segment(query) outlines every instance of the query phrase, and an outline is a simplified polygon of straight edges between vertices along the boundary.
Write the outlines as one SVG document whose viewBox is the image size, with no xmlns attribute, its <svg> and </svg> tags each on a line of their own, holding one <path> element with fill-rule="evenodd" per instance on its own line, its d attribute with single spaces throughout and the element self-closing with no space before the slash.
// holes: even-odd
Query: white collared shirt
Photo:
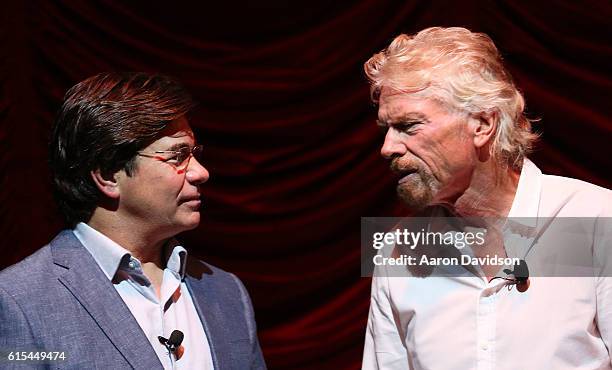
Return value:
<svg viewBox="0 0 612 370">
<path fill-rule="evenodd" d="M 163 276 L 159 300 L 151 282 L 144 274 L 139 260 L 131 256 L 128 251 L 101 233 L 84 223 L 78 223 L 73 232 L 94 258 L 104 273 L 109 278 L 150 342 L 165 369 L 213 369 L 212 359 L 208 340 L 190 293 L 184 281 L 187 253 L 185 249 L 172 240 L 167 247 L 169 254 Z M 159 340 L 158 335 L 168 339 L 173 330 L 180 330 L 185 335 L 182 344 L 184 351 L 178 361 Z"/>
<path fill-rule="evenodd" d="M 612 277 L 530 277 L 530 288 L 523 293 L 506 289 L 507 282 L 500 279 L 489 282 L 474 276 L 417 278 L 413 277 L 390 277 L 377 267 L 372 282 L 372 292 L 362 369 L 459 370 L 467 369 L 490 370 L 520 370 L 612 369 L 610 350 L 612 343 Z M 508 217 L 534 217 L 525 221 L 528 227 L 535 227 L 536 217 L 612 217 L 612 191 L 574 179 L 544 175 L 533 163 L 525 159 L 515 197 Z M 604 230 L 605 249 L 612 247 L 609 242 L 612 230 Z M 554 237 L 556 232 L 545 229 L 541 237 Z"/>
</svg>

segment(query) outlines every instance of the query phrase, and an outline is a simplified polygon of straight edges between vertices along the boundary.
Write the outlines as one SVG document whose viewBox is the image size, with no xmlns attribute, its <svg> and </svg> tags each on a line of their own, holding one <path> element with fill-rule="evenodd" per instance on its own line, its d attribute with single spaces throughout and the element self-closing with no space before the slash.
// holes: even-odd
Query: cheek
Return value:
<svg viewBox="0 0 612 370">
<path fill-rule="evenodd" d="M 151 178 L 148 188 L 144 190 L 154 197 L 158 200 L 163 200 L 167 202 L 171 200 L 176 200 L 182 189 L 184 183 L 180 175 L 173 176 L 168 176 L 162 175 Z"/>
<path fill-rule="evenodd" d="M 441 166 L 445 162 L 444 159 L 449 152 L 449 148 L 435 136 L 427 135 L 422 135 L 422 138 L 412 148 L 413 153 L 417 156 L 430 167 L 434 169 Z"/>
<path fill-rule="evenodd" d="M 414 145 L 411 151 L 427 166 L 434 176 L 440 180 L 451 177 L 463 168 L 465 163 L 471 160 L 471 155 L 468 149 L 467 143 L 463 139 L 456 136 L 446 135 L 439 135 L 437 136 L 428 136 L 419 141 L 419 145 Z"/>
</svg>

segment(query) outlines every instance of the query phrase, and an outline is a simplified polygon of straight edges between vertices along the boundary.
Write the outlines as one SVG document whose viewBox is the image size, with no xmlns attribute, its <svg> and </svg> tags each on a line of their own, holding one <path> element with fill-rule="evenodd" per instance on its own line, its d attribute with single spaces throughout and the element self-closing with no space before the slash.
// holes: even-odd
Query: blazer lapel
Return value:
<svg viewBox="0 0 612 370">
<path fill-rule="evenodd" d="M 130 365 L 135 368 L 145 368 L 149 369 L 162 368 L 161 363 L 141 328 L 109 280 L 86 249 L 82 245 L 70 230 L 63 232 L 50 243 L 53 256 L 54 263 L 65 268 L 65 272 L 58 277 L 60 281 L 80 303 L 96 322 L 105 334 Z"/>
<path fill-rule="evenodd" d="M 213 272 L 209 268 L 201 263 L 194 263 L 193 259 L 188 259 L 188 265 L 187 274 L 185 278 L 186 284 L 189 290 L 197 312 L 200 318 L 209 343 L 213 365 L 214 369 L 223 369 L 228 367 L 223 365 L 229 362 L 225 357 L 228 351 L 224 349 L 227 335 L 226 333 L 227 329 L 225 323 L 221 321 L 224 316 L 217 297 L 213 288 L 205 277 Z M 204 311 L 201 307 L 205 307 Z"/>
</svg>

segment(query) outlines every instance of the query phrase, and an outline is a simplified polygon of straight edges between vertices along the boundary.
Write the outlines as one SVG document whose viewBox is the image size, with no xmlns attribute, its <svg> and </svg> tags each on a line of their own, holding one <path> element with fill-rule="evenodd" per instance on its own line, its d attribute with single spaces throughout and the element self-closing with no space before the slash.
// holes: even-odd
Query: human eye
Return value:
<svg viewBox="0 0 612 370">
<path fill-rule="evenodd" d="M 414 134 L 418 129 L 419 125 L 420 125 L 424 122 L 418 121 L 403 121 L 405 122 L 401 122 L 394 125 L 394 128 L 399 131 L 402 132 L 409 134 Z"/>
<path fill-rule="evenodd" d="M 179 154 L 178 152 L 167 152 L 166 154 L 165 152 L 165 157 L 164 162 L 167 162 L 173 164 L 178 164 Z"/>
<path fill-rule="evenodd" d="M 170 151 L 168 152 L 166 157 L 165 162 L 167 162 L 174 165 L 179 165 L 185 161 L 189 155 L 189 154 L 188 150 L 186 150 L 180 149 L 182 150 Z"/>
<path fill-rule="evenodd" d="M 188 148 L 182 148 L 176 152 L 176 156 L 175 161 L 176 159 L 177 164 L 181 164 L 189 157 L 190 153 L 190 149 Z"/>
</svg>

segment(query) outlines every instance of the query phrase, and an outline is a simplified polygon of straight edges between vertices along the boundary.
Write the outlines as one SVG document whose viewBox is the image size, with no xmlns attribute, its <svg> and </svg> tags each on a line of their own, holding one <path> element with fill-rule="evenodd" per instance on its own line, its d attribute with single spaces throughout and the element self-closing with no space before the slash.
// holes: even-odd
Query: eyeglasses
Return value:
<svg viewBox="0 0 612 370">
<path fill-rule="evenodd" d="M 201 154 L 203 149 L 203 145 L 197 145 L 191 148 L 187 147 L 182 147 L 176 150 L 172 150 L 148 152 L 138 151 L 137 155 L 148 157 L 170 164 L 178 170 L 184 170 L 188 166 L 191 156 L 195 157 L 198 162 L 201 162 Z"/>
</svg>

